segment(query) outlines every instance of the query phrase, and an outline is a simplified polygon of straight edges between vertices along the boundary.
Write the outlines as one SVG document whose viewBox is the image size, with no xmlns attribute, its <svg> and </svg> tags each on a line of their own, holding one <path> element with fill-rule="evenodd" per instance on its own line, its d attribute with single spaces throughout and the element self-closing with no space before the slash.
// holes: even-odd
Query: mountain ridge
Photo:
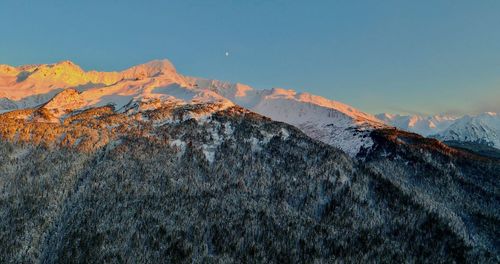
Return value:
<svg viewBox="0 0 500 264">
<path fill-rule="evenodd" d="M 73 110 L 104 106 L 111 103 L 118 111 L 133 102 L 174 102 L 182 104 L 211 103 L 222 103 L 228 106 L 237 104 L 278 121 L 289 123 L 298 127 L 311 137 L 340 148 L 352 156 L 356 156 L 360 150 L 372 145 L 368 135 L 373 129 L 384 126 L 383 122 L 372 116 L 345 104 L 307 93 L 302 93 L 282 88 L 274 88 L 266 90 L 258 90 L 246 85 L 184 76 L 178 73 L 172 63 L 167 60 L 157 60 L 129 68 L 120 72 L 85 72 L 76 64 L 66 61 L 60 63 L 31 66 L 21 66 L 16 68 L 30 73 L 24 78 L 17 78 L 13 85 L 6 82 L 0 84 L 0 91 L 4 91 L 2 101 L 3 111 L 10 111 L 16 104 L 18 109 L 33 107 L 47 102 L 63 90 L 70 88 L 78 90 L 80 102 L 73 104 Z M 3 66 L 5 72 L 12 72 L 12 67 Z M 15 94 L 8 93 L 15 89 Z M 15 78 L 11 76 L 3 79 Z"/>
<path fill-rule="evenodd" d="M 57 107 L 54 100 L 50 105 L 55 118 L 63 118 L 68 106 L 73 110 L 104 106 L 110 104 L 118 111 L 126 111 L 126 107 L 136 101 L 142 106 L 157 107 L 165 102 L 181 104 L 222 103 L 228 106 L 236 104 L 276 120 L 294 125 L 313 138 L 342 149 L 351 156 L 355 156 L 364 149 L 370 148 L 373 144 L 368 134 L 373 130 L 390 126 L 451 142 L 479 143 L 496 148 L 500 147 L 500 128 L 481 121 L 472 121 L 481 117 L 476 115 L 470 118 L 466 116 L 436 115 L 429 116 L 418 115 L 380 114 L 373 116 L 348 105 L 311 94 L 283 88 L 258 89 L 242 84 L 180 75 L 169 60 L 154 60 L 117 72 L 85 71 L 71 61 L 63 61 L 52 64 L 26 65 L 17 67 L 0 64 L 0 113 L 12 110 L 36 107 L 48 102 L 67 89 L 75 89 L 79 93 L 73 95 L 78 101 Z"/>
</svg>

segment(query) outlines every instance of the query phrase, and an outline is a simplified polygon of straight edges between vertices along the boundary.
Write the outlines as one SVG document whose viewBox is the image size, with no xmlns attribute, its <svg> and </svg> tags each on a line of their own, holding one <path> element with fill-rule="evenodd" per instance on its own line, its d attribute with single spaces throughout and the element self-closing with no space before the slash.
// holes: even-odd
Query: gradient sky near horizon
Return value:
<svg viewBox="0 0 500 264">
<path fill-rule="evenodd" d="M 368 112 L 415 113 L 431 114 L 438 113 L 475 113 L 485 111 L 500 111 L 500 1 L 441 1 L 297 1 L 275 0 L 241 1 L 124 1 L 49 1 L 5 0 L 0 2 L 0 64 L 20 65 L 71 60 L 88 70 L 119 70 L 154 59 L 168 58 L 182 74 L 244 83 L 259 88 L 282 87 L 308 92 L 346 103 Z"/>
</svg>

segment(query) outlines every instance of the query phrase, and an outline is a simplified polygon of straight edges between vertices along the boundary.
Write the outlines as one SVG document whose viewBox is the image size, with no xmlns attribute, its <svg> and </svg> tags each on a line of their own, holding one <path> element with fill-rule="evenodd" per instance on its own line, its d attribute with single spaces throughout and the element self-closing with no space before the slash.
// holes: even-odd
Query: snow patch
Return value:
<svg viewBox="0 0 500 264">
<path fill-rule="evenodd" d="M 213 163 L 213 162 L 215 158 L 215 152 L 212 148 L 212 147 L 205 144 L 203 144 L 203 148 L 202 150 L 205 156 L 205 157 L 209 163 Z"/>
<path fill-rule="evenodd" d="M 281 136 L 282 140 L 287 140 L 289 138 L 290 134 L 285 128 L 281 128 Z"/>
<path fill-rule="evenodd" d="M 246 140 L 245 141 L 250 143 L 251 149 L 254 152 L 260 152 L 262 150 L 262 146 L 260 145 L 262 141 L 254 137 L 252 137 Z"/>
<path fill-rule="evenodd" d="M 225 135 L 232 135 L 234 132 L 234 128 L 232 127 L 230 122 L 226 122 L 224 125 L 224 131 Z"/>
<path fill-rule="evenodd" d="M 169 146 L 177 148 L 178 152 L 178 156 L 182 156 L 185 152 L 186 146 L 186 142 L 183 141 L 179 139 L 177 139 L 169 142 Z"/>
</svg>

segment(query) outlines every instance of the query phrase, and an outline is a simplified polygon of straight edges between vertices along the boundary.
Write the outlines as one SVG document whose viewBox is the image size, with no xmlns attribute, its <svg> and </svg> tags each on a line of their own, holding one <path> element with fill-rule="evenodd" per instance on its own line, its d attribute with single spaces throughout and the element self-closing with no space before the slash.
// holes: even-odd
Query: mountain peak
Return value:
<svg viewBox="0 0 500 264">
<path fill-rule="evenodd" d="M 80 108 L 84 105 L 84 102 L 80 95 L 80 94 L 77 90 L 72 88 L 69 88 L 62 91 L 56 95 L 50 100 L 45 104 L 44 103 L 43 108 L 50 110 L 65 111 L 69 111 Z"/>
<path fill-rule="evenodd" d="M 62 61 L 52 64 L 44 64 L 28 68 L 24 67 L 20 74 L 24 74 L 26 78 L 20 78 L 20 80 L 28 79 L 37 80 L 46 80 L 50 81 L 61 82 L 71 85 L 79 85 L 85 82 L 85 73 L 79 66 L 74 63 L 70 61 Z"/>
<path fill-rule="evenodd" d="M 150 77 L 156 77 L 160 75 L 177 74 L 176 70 L 173 64 L 167 59 L 161 60 L 154 60 L 140 65 L 134 66 L 122 72 L 126 78 L 136 78 L 140 79 Z"/>
<path fill-rule="evenodd" d="M 73 66 L 77 66 L 77 64 L 69 60 L 64 60 L 60 61 L 56 63 L 54 63 L 54 65 L 58 65 Z"/>
</svg>

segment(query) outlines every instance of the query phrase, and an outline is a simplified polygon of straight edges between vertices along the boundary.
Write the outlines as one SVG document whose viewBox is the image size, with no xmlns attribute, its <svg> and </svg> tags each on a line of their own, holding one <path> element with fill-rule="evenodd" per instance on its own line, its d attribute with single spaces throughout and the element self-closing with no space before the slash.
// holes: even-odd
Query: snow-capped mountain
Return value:
<svg viewBox="0 0 500 264">
<path fill-rule="evenodd" d="M 396 114 L 382 113 L 375 116 L 381 120 L 385 123 L 392 126 L 408 131 L 420 134 L 424 136 L 434 135 L 440 133 L 445 130 L 460 117 L 455 116 L 445 115 L 432 115 L 428 116 L 422 115 L 404 115 Z"/>
<path fill-rule="evenodd" d="M 476 143 L 483 144 L 500 149 L 500 117 L 499 113 L 488 112 L 473 116 L 467 115 L 457 120 L 446 129 L 434 136 L 439 139 L 445 141 L 454 141 Z"/>
<path fill-rule="evenodd" d="M 439 139 L 443 141 L 451 141 L 469 143 L 477 143 L 500 149 L 500 117 L 497 113 L 488 112 L 477 115 L 454 116 L 442 115 L 427 116 L 421 115 L 403 115 L 391 114 L 383 113 L 375 116 L 387 124 L 398 128 L 404 130 Z"/>
<path fill-rule="evenodd" d="M 77 108 L 86 108 L 113 104 L 118 110 L 132 101 L 145 101 L 157 99 L 164 101 L 175 101 L 180 103 L 213 102 L 229 101 L 211 91 L 192 88 L 183 76 L 179 75 L 172 64 L 166 60 L 157 60 L 133 67 L 121 72 L 86 72 L 72 62 L 65 61 L 54 64 L 48 64 L 32 66 L 21 66 L 16 68 L 8 66 L 0 67 L 0 96 L 4 98 L 3 110 L 11 110 L 14 103 L 19 108 L 33 107 L 46 102 L 64 89 L 73 88 L 81 93 L 77 97 L 83 101 Z M 17 76 L 12 74 L 17 71 Z"/>
<path fill-rule="evenodd" d="M 368 135 L 373 129 L 385 126 L 382 122 L 373 116 L 362 112 L 348 105 L 310 94 L 279 88 L 260 90 L 245 85 L 185 76 L 178 73 L 168 60 L 157 60 L 130 68 L 121 72 L 107 72 L 85 71 L 72 62 L 65 61 L 54 64 L 32 65 L 16 67 L 4 65 L 0 66 L 0 107 L 3 112 L 15 109 L 29 108 L 46 103 L 55 96 L 48 106 L 55 118 L 64 118 L 65 112 L 80 110 L 112 104 L 119 111 L 127 111 L 130 106 L 137 102 L 143 107 L 159 107 L 163 104 L 179 104 L 214 103 L 228 107 L 236 104 L 273 119 L 294 125 L 311 137 L 342 149 L 350 155 L 355 156 L 360 150 L 369 148 L 373 143 Z M 71 87 L 73 91 L 55 95 Z"/>
<path fill-rule="evenodd" d="M 437 140 L 381 125 L 379 120 L 344 104 L 308 94 L 284 89 L 256 90 L 248 86 L 181 76 L 167 61 L 156 61 L 115 73 L 84 72 L 73 64 L 12 67 L 3 66 L 2 83 L 4 113 L 0 113 L 0 219 L 0 232 L 0 261 L 8 263 L 67 263 L 79 258 L 93 263 L 112 262 L 199 262 L 328 263 L 333 261 L 353 263 L 366 262 L 466 262 L 497 263 L 500 255 L 495 230 L 499 230 L 500 216 L 498 202 L 500 162 L 448 147 Z M 350 150 L 371 145 L 369 151 L 363 152 L 363 162 L 349 157 L 344 152 L 310 137 Z"/>
</svg>

